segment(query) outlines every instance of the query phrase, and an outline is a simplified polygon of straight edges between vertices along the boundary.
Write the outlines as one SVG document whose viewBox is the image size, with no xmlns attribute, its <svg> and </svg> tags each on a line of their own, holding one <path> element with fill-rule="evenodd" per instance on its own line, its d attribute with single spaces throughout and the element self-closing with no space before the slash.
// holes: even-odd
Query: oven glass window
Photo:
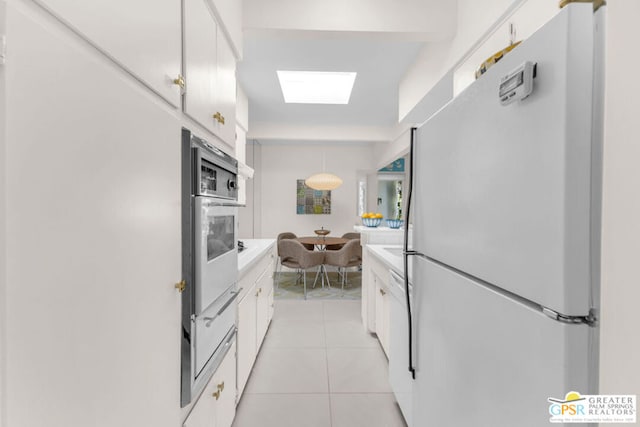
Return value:
<svg viewBox="0 0 640 427">
<path fill-rule="evenodd" d="M 207 245 L 207 258 L 209 261 L 217 257 L 234 249 L 235 245 L 235 237 L 234 233 L 235 229 L 234 224 L 235 219 L 233 215 L 227 216 L 212 216 L 208 217 Z"/>
</svg>

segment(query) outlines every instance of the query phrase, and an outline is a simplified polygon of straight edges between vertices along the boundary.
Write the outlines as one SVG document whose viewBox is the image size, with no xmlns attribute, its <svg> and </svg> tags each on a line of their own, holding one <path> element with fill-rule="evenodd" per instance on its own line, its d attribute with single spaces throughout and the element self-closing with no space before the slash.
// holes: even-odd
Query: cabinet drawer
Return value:
<svg viewBox="0 0 640 427">
<path fill-rule="evenodd" d="M 269 251 L 264 254 L 257 260 L 253 262 L 253 266 L 239 279 L 240 287 L 244 288 L 240 296 L 242 298 L 247 289 L 251 287 L 261 276 L 268 267 L 270 262 L 274 259 L 274 253 L 271 251 Z"/>
</svg>

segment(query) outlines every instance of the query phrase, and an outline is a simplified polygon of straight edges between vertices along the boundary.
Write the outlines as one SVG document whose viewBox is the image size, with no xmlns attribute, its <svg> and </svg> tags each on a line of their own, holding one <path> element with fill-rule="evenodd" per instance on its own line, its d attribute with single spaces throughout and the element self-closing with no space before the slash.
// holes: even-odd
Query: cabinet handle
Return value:
<svg viewBox="0 0 640 427">
<path fill-rule="evenodd" d="M 212 117 L 221 124 L 225 125 L 225 119 L 223 115 L 219 112 L 216 112 Z"/>
<path fill-rule="evenodd" d="M 225 386 L 224 380 L 223 382 L 217 385 L 217 387 L 219 391 L 223 391 Z"/>
<path fill-rule="evenodd" d="M 384 296 L 386 293 L 383 289 L 379 289 L 380 294 Z"/>
<path fill-rule="evenodd" d="M 221 392 L 222 391 L 218 390 L 212 394 L 213 398 L 214 396 L 216 400 L 220 400 L 219 399 Z"/>
<path fill-rule="evenodd" d="M 181 281 L 175 284 L 174 286 L 181 294 L 186 288 L 186 282 L 185 280 L 181 280 Z"/>
<path fill-rule="evenodd" d="M 179 86 L 183 91 L 185 87 L 185 81 L 184 77 L 180 74 L 178 74 L 178 76 L 173 80 L 173 84 Z"/>
</svg>

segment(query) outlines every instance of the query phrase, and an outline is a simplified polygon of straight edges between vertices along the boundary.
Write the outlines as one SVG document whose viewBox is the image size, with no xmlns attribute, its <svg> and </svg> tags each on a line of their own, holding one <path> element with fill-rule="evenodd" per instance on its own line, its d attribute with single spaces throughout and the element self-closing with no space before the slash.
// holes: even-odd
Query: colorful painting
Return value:
<svg viewBox="0 0 640 427">
<path fill-rule="evenodd" d="M 297 214 L 331 214 L 331 190 L 315 190 L 306 186 L 304 178 L 297 180 Z"/>
</svg>

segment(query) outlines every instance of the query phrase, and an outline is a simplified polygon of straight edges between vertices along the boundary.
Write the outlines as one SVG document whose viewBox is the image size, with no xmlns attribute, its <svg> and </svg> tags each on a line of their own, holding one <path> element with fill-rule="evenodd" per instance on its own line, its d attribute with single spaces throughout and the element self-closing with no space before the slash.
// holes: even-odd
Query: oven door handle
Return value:
<svg viewBox="0 0 640 427">
<path fill-rule="evenodd" d="M 241 288 L 236 291 L 230 293 L 233 295 L 231 297 L 220 309 L 216 314 L 215 316 L 211 317 L 203 317 L 203 321 L 204 319 L 206 322 L 204 326 L 209 327 L 214 320 L 223 313 L 226 309 L 239 295 L 243 288 Z"/>
</svg>

